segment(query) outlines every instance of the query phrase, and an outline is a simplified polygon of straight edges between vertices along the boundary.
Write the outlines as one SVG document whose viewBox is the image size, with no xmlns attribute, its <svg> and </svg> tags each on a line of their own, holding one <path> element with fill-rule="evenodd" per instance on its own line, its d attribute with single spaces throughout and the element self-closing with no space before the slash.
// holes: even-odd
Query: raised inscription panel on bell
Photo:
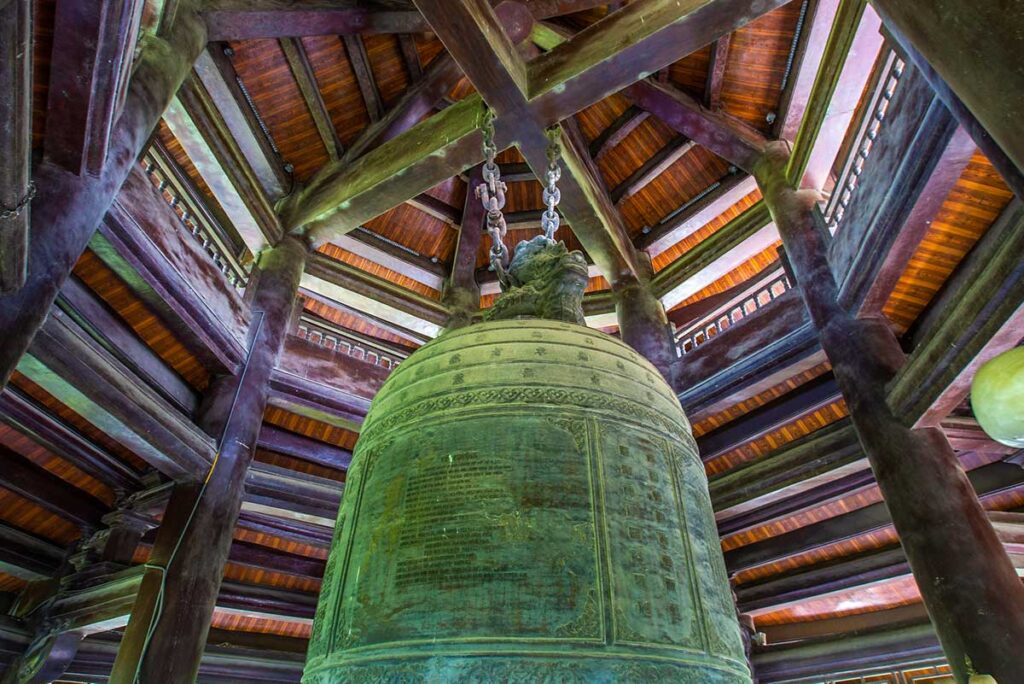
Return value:
<svg viewBox="0 0 1024 684">
<path fill-rule="evenodd" d="M 600 429 L 609 543 L 615 611 L 615 642 L 701 647 L 701 639 L 689 548 L 683 536 L 686 530 L 684 511 L 673 476 L 673 468 L 665 441 L 625 427 L 602 425 Z"/>
<path fill-rule="evenodd" d="M 588 459 L 570 429 L 543 419 L 523 418 L 514 431 L 508 430 L 505 420 L 478 417 L 470 423 L 451 422 L 442 430 L 431 427 L 399 432 L 388 449 L 377 456 L 356 523 L 371 530 L 351 555 L 357 566 L 350 570 L 344 593 L 345 614 L 354 635 L 349 646 L 418 639 L 426 632 L 439 640 L 497 637 L 600 638 L 600 624 L 579 632 L 580 616 L 594 612 L 588 602 L 596 593 L 596 559 Z"/>
</svg>

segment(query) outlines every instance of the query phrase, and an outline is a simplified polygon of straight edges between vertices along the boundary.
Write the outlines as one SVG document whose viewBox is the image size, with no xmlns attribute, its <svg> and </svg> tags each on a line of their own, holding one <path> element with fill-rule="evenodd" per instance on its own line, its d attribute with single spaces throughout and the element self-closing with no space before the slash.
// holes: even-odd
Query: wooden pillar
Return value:
<svg viewBox="0 0 1024 684">
<path fill-rule="evenodd" d="M 621 339 L 642 355 L 658 369 L 669 383 L 673 385 L 672 370 L 677 358 L 677 354 L 664 306 L 650 288 L 648 278 L 646 283 L 633 279 L 624 279 L 613 286 L 613 291 Z M 638 258 L 641 262 L 641 267 L 650 270 L 649 260 L 644 253 L 638 252 Z"/>
<path fill-rule="evenodd" d="M 0 232 L 0 292 L 17 290 L 25 280 L 29 230 L 31 139 L 32 61 L 32 0 L 10 0 L 0 7 L 0 90 L 4 95 L 0 99 L 0 159 L 5 160 L 0 166 Z"/>
<path fill-rule="evenodd" d="M 458 240 L 449 278 L 445 286 L 444 301 L 452 310 L 449 328 L 454 329 L 468 325 L 480 306 L 480 288 L 475 277 L 477 254 L 483 237 L 485 213 L 481 201 L 475 196 L 475 189 L 482 181 L 482 166 L 476 165 L 468 175 L 468 183 Z"/>
<path fill-rule="evenodd" d="M 863 449 L 868 457 L 931 618 L 958 682 L 967 682 L 970 673 L 992 674 L 998 681 L 1017 681 L 1024 665 L 1024 588 L 942 430 L 931 428 L 911 430 L 895 417 L 886 403 L 885 387 L 905 358 L 890 328 L 880 319 L 857 319 L 837 304 L 837 288 L 827 258 L 827 233 L 813 194 L 794 190 L 785 180 L 788 143 L 771 143 L 754 173 L 776 223 L 805 302 L 846 403 Z"/>
<path fill-rule="evenodd" d="M 33 174 L 37 192 L 31 217 L 32 235 L 27 257 L 27 274 L 24 284 L 18 291 L 0 296 L 0 328 L 5 334 L 4 344 L 0 346 L 0 387 L 4 386 L 47 315 L 59 291 L 142 151 L 161 116 L 206 43 L 205 24 L 192 12 L 179 8 L 173 24 L 164 37 L 146 37 L 129 87 L 124 106 L 110 139 L 106 161 L 99 176 L 79 175 L 50 163 L 43 163 Z"/>
<path fill-rule="evenodd" d="M 200 423 L 210 434 L 219 435 L 217 457 L 205 481 L 176 486 L 156 538 L 153 553 L 109 680 L 124 684 L 136 681 L 190 684 L 195 681 L 242 500 L 246 473 L 253 456 L 268 396 L 269 380 L 285 339 L 307 253 L 304 242 L 289 235 L 274 248 L 261 255 L 259 280 L 252 308 L 249 355 L 239 375 L 218 378 L 203 405 Z"/>
</svg>

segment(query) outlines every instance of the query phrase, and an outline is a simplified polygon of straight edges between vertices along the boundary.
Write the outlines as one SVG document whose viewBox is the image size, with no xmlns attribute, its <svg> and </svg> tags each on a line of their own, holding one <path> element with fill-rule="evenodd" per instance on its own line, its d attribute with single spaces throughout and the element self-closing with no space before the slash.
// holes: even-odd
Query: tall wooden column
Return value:
<svg viewBox="0 0 1024 684">
<path fill-rule="evenodd" d="M 457 244 L 449 278 L 445 285 L 444 301 L 453 310 L 448 328 L 459 328 L 469 324 L 474 313 L 479 310 L 480 300 L 480 288 L 475 276 L 477 254 L 483 236 L 485 212 L 482 204 L 475 194 L 476 187 L 482 183 L 482 166 L 476 165 L 468 174 L 467 190 Z"/>
<path fill-rule="evenodd" d="M 210 434 L 220 435 L 217 459 L 204 482 L 179 485 L 173 493 L 155 543 L 153 553 L 120 648 L 110 681 L 125 684 L 137 681 L 190 684 L 195 681 L 242 500 L 246 472 L 252 459 L 268 396 L 269 380 L 285 339 L 307 253 L 304 242 L 289 235 L 277 246 L 261 255 L 259 280 L 252 308 L 249 356 L 238 376 L 219 378 L 202 407 L 201 424 Z"/>
<path fill-rule="evenodd" d="M 779 231 L 806 304 L 843 395 L 861 443 L 870 462 L 933 623 L 958 681 L 965 682 L 972 673 L 993 675 L 999 682 L 1017 681 L 1024 669 L 1024 589 L 943 432 L 934 428 L 911 430 L 895 417 L 886 402 L 886 384 L 903 361 L 903 354 L 889 327 L 881 320 L 857 319 L 838 305 L 836 284 L 826 257 L 826 229 L 811 194 L 796 191 L 784 181 L 789 144 L 781 141 L 770 145 L 754 173 Z"/>
<path fill-rule="evenodd" d="M 0 387 L 4 386 L 45 319 L 58 293 L 142 151 L 161 116 L 206 44 L 206 27 L 195 13 L 181 6 L 166 36 L 145 38 L 126 97 L 124 107 L 111 135 L 105 162 L 99 175 L 78 174 L 46 162 L 35 171 L 36 196 L 32 204 L 30 241 L 27 258 L 27 274 L 23 286 L 15 292 L 0 296 L 0 328 L 5 334 L 4 344 L 0 346 Z"/>
<path fill-rule="evenodd" d="M 621 339 L 654 365 L 671 385 L 672 381 L 672 369 L 677 357 L 671 330 L 664 307 L 650 287 L 648 278 L 646 283 L 636 279 L 624 279 L 613 286 L 613 291 Z M 650 266 L 645 253 L 637 252 L 638 258 L 649 272 Z"/>
</svg>

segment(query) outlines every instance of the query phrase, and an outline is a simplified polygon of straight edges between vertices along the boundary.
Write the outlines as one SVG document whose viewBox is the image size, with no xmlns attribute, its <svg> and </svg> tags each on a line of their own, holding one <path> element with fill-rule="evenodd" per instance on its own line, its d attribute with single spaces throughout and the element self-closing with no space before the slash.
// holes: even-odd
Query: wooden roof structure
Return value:
<svg viewBox="0 0 1024 684">
<path fill-rule="evenodd" d="M 175 483 L 201 480 L 218 448 L 201 417 L 220 379 L 247 367 L 260 254 L 294 232 L 312 243 L 279 357 L 269 374 L 267 398 L 200 670 L 202 681 L 298 682 L 345 476 L 369 402 L 393 368 L 452 321 L 459 310 L 451 291 L 475 280 L 480 309 L 491 305 L 498 290 L 472 188 L 481 160 L 479 122 L 484 103 L 495 111 L 510 245 L 539 233 L 546 128 L 556 127 L 565 160 L 560 238 L 592 264 L 585 302 L 588 324 L 617 335 L 616 294 L 623 281 L 644 280 L 668 313 L 676 357 L 670 377 L 697 436 L 739 610 L 760 636 L 752 660 L 760 681 L 940 681 L 949 671 L 896 530 L 754 174 L 768 141 L 789 140 L 796 179 L 815 200 L 828 229 L 828 259 L 842 305 L 860 317 L 886 321 L 907 357 L 880 400 L 907 426 L 941 428 L 1017 568 L 1024 568 L 1024 453 L 991 441 L 972 418 L 969 383 L 981 361 L 1024 341 L 1023 204 L 1020 160 L 996 129 L 970 112 L 965 95 L 884 3 L 853 0 L 713 0 L 680 19 L 667 2 L 550 0 L 451 3 L 440 0 L 102 0 L 87 9 L 59 0 L 11 0 L 0 8 L 0 41 L 19 36 L 31 57 L 31 83 L 4 64 L 1 85 L 14 83 L 0 108 L 28 135 L 0 134 L 4 164 L 0 202 L 13 206 L 8 190 L 33 178 L 42 198 L 61 176 L 33 170 L 53 167 L 105 185 L 111 157 L 124 156 L 114 123 L 133 106 L 129 88 L 147 85 L 151 59 L 186 29 L 200 31 L 199 53 L 131 155 L 57 294 L 0 395 L 0 664 L 11 665 L 44 636 L 60 681 L 97 682 L 109 676 Z M 587 40 L 625 35 L 619 52 L 590 55 Z M 33 241 L 46 210 L 37 200 L 22 226 Z M 17 282 L 17 261 L 0 265 L 0 283 Z"/>
</svg>

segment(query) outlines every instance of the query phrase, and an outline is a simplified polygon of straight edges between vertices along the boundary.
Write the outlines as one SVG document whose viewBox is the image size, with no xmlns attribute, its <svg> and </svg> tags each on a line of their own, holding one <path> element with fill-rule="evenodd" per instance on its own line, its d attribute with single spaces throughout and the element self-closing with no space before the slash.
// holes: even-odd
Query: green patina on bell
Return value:
<svg viewBox="0 0 1024 684">
<path fill-rule="evenodd" d="M 318 607 L 303 681 L 307 684 L 343 682 L 681 682 L 708 684 L 750 682 L 703 471 L 687 419 L 671 389 L 648 362 L 618 340 L 570 321 L 579 320 L 586 263 L 561 245 L 532 243 L 532 255 L 510 265 L 515 285 L 485 322 L 449 332 L 417 351 L 392 374 L 373 402 L 353 458 Z M 530 306 L 534 312 L 560 319 L 522 318 Z"/>
</svg>

